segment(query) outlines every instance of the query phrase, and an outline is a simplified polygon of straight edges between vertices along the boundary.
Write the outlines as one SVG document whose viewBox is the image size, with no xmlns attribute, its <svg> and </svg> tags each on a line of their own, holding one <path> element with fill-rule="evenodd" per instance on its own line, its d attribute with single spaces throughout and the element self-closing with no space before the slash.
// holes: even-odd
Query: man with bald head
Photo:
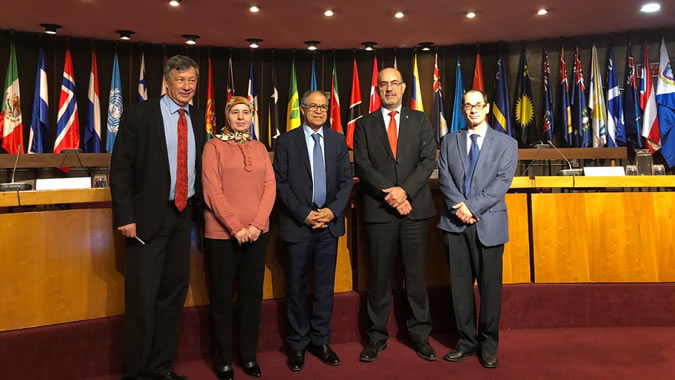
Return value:
<svg viewBox="0 0 675 380">
<path fill-rule="evenodd" d="M 328 98 L 324 92 L 310 90 L 303 95 L 300 107 L 304 120 L 303 126 L 283 134 L 278 138 L 274 160 L 274 167 L 277 184 L 277 199 L 279 203 L 279 237 L 287 243 L 289 255 L 287 299 L 287 312 L 289 324 L 289 334 L 287 338 L 289 349 L 287 364 L 291 371 L 296 372 L 304 368 L 305 350 L 308 350 L 326 364 L 336 366 L 340 364 L 339 356 L 329 347 L 338 238 L 345 233 L 344 211 L 349 199 L 353 183 L 349 155 L 344 136 L 327 126 Z M 314 274 L 314 295 L 311 312 L 308 311 L 307 290 L 312 270 Z"/>
<path fill-rule="evenodd" d="M 378 85 L 382 108 L 357 120 L 354 138 L 354 163 L 362 197 L 363 213 L 368 239 L 368 251 L 370 266 L 367 308 L 370 324 L 368 335 L 369 340 L 360 355 L 360 361 L 373 362 L 385 348 L 388 337 L 387 325 L 391 301 L 391 286 L 394 263 L 397 253 L 401 256 L 405 278 L 405 289 L 410 310 L 406 324 L 410 340 L 418 355 L 425 360 L 437 360 L 436 353 L 428 342 L 431 329 L 431 321 L 425 274 L 426 241 L 429 218 L 436 215 L 429 184 L 429 179 L 434 167 L 436 148 L 429 119 L 423 112 L 415 111 L 401 105 L 406 86 L 399 71 L 392 68 L 385 68 L 378 75 Z"/>
</svg>

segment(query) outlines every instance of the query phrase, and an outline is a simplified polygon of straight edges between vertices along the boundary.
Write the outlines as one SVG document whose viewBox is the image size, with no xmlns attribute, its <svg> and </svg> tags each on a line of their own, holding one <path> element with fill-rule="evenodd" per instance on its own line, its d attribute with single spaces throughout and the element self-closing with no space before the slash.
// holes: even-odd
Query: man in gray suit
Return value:
<svg viewBox="0 0 675 380">
<path fill-rule="evenodd" d="M 468 122 L 467 128 L 444 137 L 441 146 L 439 161 L 439 184 L 445 200 L 438 228 L 444 231 L 444 242 L 447 248 L 450 270 L 453 305 L 459 339 L 454 349 L 443 358 L 448 361 L 460 361 L 468 356 L 480 353 L 479 359 L 484 368 L 495 368 L 498 363 L 497 353 L 502 283 L 502 256 L 505 244 L 508 240 L 508 222 L 505 195 L 511 184 L 515 171 L 518 157 L 516 140 L 491 128 L 486 121 L 489 105 L 486 94 L 478 90 L 470 90 L 463 97 L 463 112 Z M 480 295 L 480 311 L 478 332 L 476 328 L 476 313 L 473 285 L 477 279 Z"/>
</svg>

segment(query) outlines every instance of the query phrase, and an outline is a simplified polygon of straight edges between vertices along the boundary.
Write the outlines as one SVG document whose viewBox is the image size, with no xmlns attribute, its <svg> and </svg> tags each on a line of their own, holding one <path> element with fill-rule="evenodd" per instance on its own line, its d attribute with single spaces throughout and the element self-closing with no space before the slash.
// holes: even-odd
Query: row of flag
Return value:
<svg viewBox="0 0 675 380">
<path fill-rule="evenodd" d="M 522 46 L 514 102 L 510 102 L 504 56 L 498 56 L 489 122 L 492 127 L 518 139 L 523 147 L 539 141 L 549 141 L 558 133 L 568 147 L 603 147 L 630 146 L 634 148 L 648 147 L 652 152 L 660 150 L 671 168 L 675 166 L 675 139 L 670 133 L 675 123 L 675 82 L 663 39 L 661 43 L 658 81 L 655 89 L 649 71 L 647 45 L 643 42 L 641 73 L 637 73 L 630 43 L 628 48 L 623 95 L 619 89 L 612 47 L 608 49 L 607 91 L 603 87 L 596 46 L 592 47 L 590 83 L 586 90 L 579 49 L 575 49 L 571 77 L 568 81 L 564 47 L 561 47 L 559 70 L 558 118 L 556 114 L 549 54 L 545 49 L 543 60 L 543 94 L 544 110 L 542 131 L 538 133 L 526 53 Z M 23 153 L 23 132 L 20 108 L 19 83 L 15 51 L 12 43 L 0 124 L 3 148 L 11 153 Z M 58 110 L 56 140 L 52 148 L 55 154 L 65 149 L 80 147 L 80 140 L 72 62 L 67 48 Z M 437 53 L 434 59 L 432 119 L 437 143 L 447 133 L 465 128 L 466 122 L 461 111 L 464 90 L 460 60 L 457 56 L 453 107 L 448 126 L 444 104 Z M 46 139 L 49 130 L 48 113 L 49 106 L 44 53 L 40 47 L 28 149 L 29 154 L 47 152 Z M 353 148 L 353 133 L 356 121 L 362 116 L 360 83 L 355 57 L 347 123 L 343 130 L 336 66 L 334 59 L 331 79 L 329 120 L 331 128 L 346 135 L 348 145 Z M 85 134 L 83 145 L 85 152 L 101 152 L 101 121 L 96 54 L 92 49 Z M 108 108 L 105 151 L 112 151 L 123 108 L 120 72 L 118 58 L 115 53 Z M 279 99 L 276 68 L 273 63 L 271 79 L 272 88 L 267 113 L 267 145 L 272 147 L 275 139 L 282 131 L 279 114 Z M 285 131 L 300 127 L 299 96 L 294 60 L 291 69 Z M 216 132 L 215 89 L 210 55 L 208 61 L 206 116 L 206 127 L 209 137 Z M 250 131 L 252 139 L 262 138 L 255 82 L 254 63 L 251 59 L 247 95 L 254 107 Z M 410 108 L 424 112 L 416 53 L 413 59 L 413 77 Z M 370 113 L 381 108 L 377 89 L 378 62 L 374 55 L 368 109 Z M 476 56 L 472 88 L 484 91 L 481 57 L 479 51 Z M 141 53 L 137 101 L 146 100 L 145 59 Z M 226 102 L 235 94 L 232 60 L 230 56 L 227 69 Z M 309 89 L 318 90 L 315 63 L 313 58 Z"/>
<path fill-rule="evenodd" d="M 64 60 L 64 67 L 57 111 L 56 136 L 53 146 L 48 146 L 47 139 L 49 135 L 49 95 L 44 52 L 40 47 L 38 57 L 32 113 L 29 132 L 28 153 L 44 153 L 48 152 L 59 153 L 65 149 L 80 149 L 80 132 L 74 72 L 70 50 L 66 49 Z M 0 129 L 2 133 L 2 148 L 12 154 L 24 154 L 23 139 L 23 122 L 20 109 L 21 99 L 15 50 L 13 42 L 10 47 L 10 55 L 0 120 Z M 99 97 L 99 85 L 96 55 L 95 50 L 92 50 L 87 102 L 85 134 L 82 146 L 86 153 L 101 153 L 101 107 Z M 107 129 L 105 151 L 112 152 L 123 109 L 119 60 L 115 53 L 111 83 L 107 119 Z M 138 88 L 138 101 L 147 100 L 147 89 L 145 83 L 145 60 L 142 54 Z"/>
</svg>

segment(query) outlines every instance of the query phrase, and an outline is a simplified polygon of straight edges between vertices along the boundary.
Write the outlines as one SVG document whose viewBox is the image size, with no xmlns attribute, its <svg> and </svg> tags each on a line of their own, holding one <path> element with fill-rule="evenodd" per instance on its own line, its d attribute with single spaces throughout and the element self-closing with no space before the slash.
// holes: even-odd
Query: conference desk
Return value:
<svg viewBox="0 0 675 380">
<path fill-rule="evenodd" d="M 643 282 L 675 282 L 675 250 L 672 237 L 675 225 L 671 211 L 675 209 L 675 176 L 650 177 L 516 177 L 506 198 L 509 211 L 510 241 L 504 249 L 504 283 Z M 83 189 L 79 190 L 37 191 L 0 193 L 0 327 L 1 331 L 123 314 L 123 285 L 124 239 L 113 230 L 109 189 Z M 367 289 L 367 250 L 356 197 L 346 211 L 347 234 L 340 239 L 336 279 L 336 292 Z M 285 245 L 276 238 L 276 218 L 273 214 L 264 285 L 264 297 L 268 299 L 285 297 Z M 426 270 L 427 280 L 431 287 L 449 285 L 448 270 L 436 217 L 430 223 Z M 208 303 L 199 232 L 193 230 L 191 283 L 186 306 L 198 306 Z M 431 180 L 436 208 L 442 207 L 442 198 L 436 182 Z"/>
</svg>

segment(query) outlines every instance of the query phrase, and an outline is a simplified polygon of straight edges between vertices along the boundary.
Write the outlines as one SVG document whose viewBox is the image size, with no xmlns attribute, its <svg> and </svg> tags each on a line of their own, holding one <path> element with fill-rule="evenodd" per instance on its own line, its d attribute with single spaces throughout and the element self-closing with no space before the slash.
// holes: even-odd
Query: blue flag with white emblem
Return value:
<svg viewBox="0 0 675 380">
<path fill-rule="evenodd" d="M 119 128 L 120 119 L 123 111 L 122 94 L 120 73 L 118 57 L 117 53 L 115 53 L 113 67 L 109 98 L 106 141 L 106 152 L 112 152 L 114 146 L 114 142 Z"/>
<path fill-rule="evenodd" d="M 607 96 L 607 116 L 608 136 L 607 147 L 625 146 L 626 142 L 626 130 L 624 122 L 624 117 L 623 104 L 616 74 L 614 55 L 612 46 L 610 46 L 608 53 L 608 67 L 607 71 L 608 75 Z"/>
</svg>

